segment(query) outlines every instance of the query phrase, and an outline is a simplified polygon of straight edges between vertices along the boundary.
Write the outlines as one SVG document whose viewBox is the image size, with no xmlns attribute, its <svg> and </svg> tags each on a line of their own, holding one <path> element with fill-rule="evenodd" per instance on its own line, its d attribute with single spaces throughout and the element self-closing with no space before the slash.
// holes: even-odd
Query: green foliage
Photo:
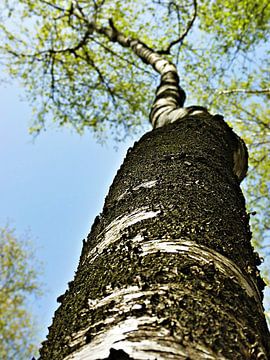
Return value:
<svg viewBox="0 0 270 360">
<path fill-rule="evenodd" d="M 267 35 L 267 30 L 269 30 L 270 7 L 268 1 L 255 1 L 243 0 L 236 2 L 232 0 L 216 0 L 211 2 L 204 0 L 202 3 L 202 16 L 204 20 L 201 25 L 202 29 L 208 32 L 213 32 L 217 41 L 221 44 L 225 53 L 230 48 L 237 46 L 241 47 L 242 50 L 249 50 L 250 46 L 259 45 L 262 40 L 266 42 L 268 40 Z"/>
<path fill-rule="evenodd" d="M 87 128 L 92 129 L 98 136 L 102 136 L 106 130 L 118 139 L 146 123 L 158 76 L 134 55 L 131 50 L 109 41 L 105 36 L 97 32 L 94 27 L 109 27 L 108 20 L 112 18 L 117 28 L 126 35 L 138 38 L 156 50 L 167 49 L 168 45 L 185 33 L 195 13 L 196 19 L 188 34 L 172 48 L 169 58 L 178 64 L 182 85 L 188 95 L 188 105 L 195 103 L 208 107 L 210 111 L 222 113 L 248 144 L 250 153 L 250 168 L 246 186 L 250 210 L 259 212 L 257 216 L 252 217 L 253 227 L 256 231 L 256 242 L 262 246 L 269 240 L 270 179 L 270 167 L 269 163 L 270 139 L 269 111 L 266 104 L 270 97 L 269 84 L 269 31 L 270 9 L 269 0 L 234 0 L 192 1 L 136 0 L 132 1 L 110 0 L 5 0 L 3 4 L 0 39 L 2 59 L 10 76 L 20 79 L 28 94 L 29 101 L 33 103 L 34 119 L 30 131 L 38 132 L 52 121 L 61 126 L 71 126 L 81 133 Z"/>
<path fill-rule="evenodd" d="M 32 248 L 29 242 L 17 238 L 14 231 L 6 227 L 0 229 L 0 319 L 0 358 L 3 360 L 24 360 L 33 356 L 36 350 L 35 339 L 35 326 L 33 318 L 29 308 L 29 298 L 41 294 L 38 279 L 38 270 Z"/>
<path fill-rule="evenodd" d="M 2 27 L 2 51 L 9 75 L 18 78 L 28 91 L 28 99 L 33 105 L 35 119 L 29 131 L 35 132 L 45 127 L 45 121 L 49 119 L 60 125 L 72 126 L 80 133 L 88 126 L 99 134 L 106 129 L 113 129 L 125 134 L 147 120 L 150 106 L 154 94 L 156 74 L 151 69 L 147 69 L 129 50 L 109 41 L 102 35 L 93 32 L 88 21 L 94 21 L 99 26 L 108 26 L 108 19 L 112 17 L 119 29 L 124 31 L 125 35 L 139 37 L 149 45 L 160 48 L 171 39 L 177 35 L 178 27 L 172 26 L 168 20 L 177 21 L 174 9 L 168 11 L 167 6 L 150 1 L 137 0 L 129 3 L 121 1 L 78 1 L 82 13 L 73 10 L 73 3 L 67 1 L 19 0 L 16 6 L 7 0 L 3 12 L 4 21 Z M 183 10 L 183 22 L 186 19 L 190 6 L 186 6 Z"/>
</svg>

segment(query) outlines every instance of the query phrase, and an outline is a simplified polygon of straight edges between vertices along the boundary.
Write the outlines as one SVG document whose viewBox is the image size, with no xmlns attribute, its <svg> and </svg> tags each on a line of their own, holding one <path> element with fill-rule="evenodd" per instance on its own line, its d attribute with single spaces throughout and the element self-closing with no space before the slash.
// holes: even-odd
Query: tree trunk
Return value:
<svg viewBox="0 0 270 360">
<path fill-rule="evenodd" d="M 251 235 L 244 200 L 238 180 L 233 171 L 233 154 L 237 146 L 237 138 L 219 115 L 197 114 L 147 133 L 129 152 L 115 178 L 105 202 L 103 213 L 97 217 L 87 240 L 84 244 L 77 273 L 65 294 L 58 299 L 61 305 L 56 312 L 47 340 L 43 343 L 40 359 L 185 359 L 270 359 L 269 334 L 262 309 L 262 295 L 263 283 L 256 268 L 259 261 L 250 243 Z"/>
</svg>

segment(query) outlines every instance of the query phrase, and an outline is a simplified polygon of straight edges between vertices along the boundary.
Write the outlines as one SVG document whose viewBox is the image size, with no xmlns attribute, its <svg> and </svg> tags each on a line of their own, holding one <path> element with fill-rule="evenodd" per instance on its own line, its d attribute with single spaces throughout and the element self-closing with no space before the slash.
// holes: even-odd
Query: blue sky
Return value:
<svg viewBox="0 0 270 360">
<path fill-rule="evenodd" d="M 0 180 L 1 197 L 0 216 L 0 226 L 4 226 L 9 220 L 19 236 L 29 229 L 34 245 L 37 249 L 37 257 L 44 263 L 42 280 L 45 284 L 45 293 L 42 299 L 36 302 L 33 309 L 40 327 L 40 333 L 41 339 L 45 337 L 54 312 L 57 307 L 56 298 L 66 290 L 67 282 L 72 279 L 77 266 L 82 245 L 82 239 L 86 237 L 96 215 L 101 212 L 104 200 L 114 176 L 122 162 L 128 147 L 132 146 L 135 139 L 118 144 L 118 151 L 114 150 L 115 144 L 111 141 L 104 145 L 98 144 L 89 133 L 80 136 L 68 129 L 51 129 L 42 133 L 35 139 L 27 133 L 31 117 L 31 110 L 27 103 L 20 101 L 21 93 L 19 88 L 14 85 L 0 85 L 0 112 L 1 116 L 0 127 L 0 161 L 2 169 Z"/>
</svg>

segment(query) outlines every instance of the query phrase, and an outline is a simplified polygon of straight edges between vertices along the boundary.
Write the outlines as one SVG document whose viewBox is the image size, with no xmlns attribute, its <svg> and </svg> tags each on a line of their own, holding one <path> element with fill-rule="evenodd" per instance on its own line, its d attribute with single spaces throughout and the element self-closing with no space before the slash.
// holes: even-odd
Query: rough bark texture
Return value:
<svg viewBox="0 0 270 360">
<path fill-rule="evenodd" d="M 244 200 L 237 177 L 233 173 L 233 153 L 237 146 L 236 137 L 220 116 L 198 114 L 145 134 L 129 153 L 116 176 L 106 199 L 102 214 L 97 217 L 87 240 L 84 244 L 77 273 L 65 294 L 59 298 L 61 305 L 57 311 L 48 336 L 42 347 L 40 359 L 174 359 L 270 359 L 269 334 L 261 305 L 263 284 L 256 268 L 258 260 L 250 244 L 251 235 Z"/>
</svg>

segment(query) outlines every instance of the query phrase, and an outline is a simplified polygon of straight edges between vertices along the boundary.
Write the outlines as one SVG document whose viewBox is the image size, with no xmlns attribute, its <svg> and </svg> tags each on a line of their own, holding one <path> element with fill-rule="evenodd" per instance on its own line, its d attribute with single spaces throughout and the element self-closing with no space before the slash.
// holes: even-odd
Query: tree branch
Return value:
<svg viewBox="0 0 270 360">
<path fill-rule="evenodd" d="M 97 66 L 91 58 L 89 54 L 86 50 L 87 49 L 83 49 L 86 59 L 85 59 L 94 69 L 96 71 L 101 82 L 104 86 L 110 95 L 113 103 L 115 104 L 115 96 L 113 91 L 110 86 L 108 81 L 106 81 L 106 80 L 98 66 Z"/>
<path fill-rule="evenodd" d="M 91 24 L 92 28 L 98 33 L 105 35 L 110 41 L 115 42 L 124 47 L 128 47 L 145 63 L 152 66 L 153 69 L 161 75 L 161 81 L 156 93 L 156 97 L 152 106 L 150 114 L 150 121 L 154 128 L 162 126 L 175 120 L 183 115 L 179 113 L 180 108 L 182 108 L 184 104 L 186 96 L 184 90 L 180 87 L 178 73 L 175 65 L 158 53 L 139 40 L 127 37 L 119 31 L 117 30 L 111 18 L 109 22 L 110 28 L 102 27 L 98 27 L 94 24 Z"/>
<path fill-rule="evenodd" d="M 247 110 L 247 108 L 238 105 L 240 104 L 236 103 L 233 102 L 233 106 L 238 109 L 242 112 L 246 114 L 250 119 L 249 121 L 254 121 L 258 124 L 268 129 L 270 128 L 270 123 L 267 123 L 265 122 L 255 114 Z M 243 119 L 242 121 L 244 121 Z M 252 146 L 251 144 L 250 146 Z"/>
<path fill-rule="evenodd" d="M 67 10 L 63 8 L 59 6 L 58 6 L 55 4 L 54 4 L 50 1 L 43 0 L 39 0 L 40 2 L 45 4 L 51 7 L 53 7 L 53 8 L 62 12 L 64 12 Z"/>
<path fill-rule="evenodd" d="M 170 54 L 171 48 L 175 45 L 179 43 L 183 43 L 183 41 L 188 34 L 192 27 L 197 16 L 197 0 L 193 0 L 193 12 L 191 20 L 188 23 L 186 28 L 183 33 L 179 35 L 179 37 L 171 42 L 165 50 L 161 50 L 157 51 L 157 53 L 162 54 Z"/>
<path fill-rule="evenodd" d="M 143 71 L 143 72 L 149 74 L 147 75 L 151 75 L 153 74 L 149 71 L 140 66 L 133 61 L 130 60 L 118 54 L 110 48 L 99 41 L 93 37 L 91 40 L 100 46 L 107 52 L 127 63 L 137 68 L 138 70 Z"/>
<path fill-rule="evenodd" d="M 217 94 L 218 96 L 228 94 L 238 93 L 255 94 L 270 94 L 270 88 L 260 89 L 253 89 L 255 90 L 249 89 L 244 89 L 238 88 L 240 89 L 223 90 L 218 92 Z"/>
</svg>

